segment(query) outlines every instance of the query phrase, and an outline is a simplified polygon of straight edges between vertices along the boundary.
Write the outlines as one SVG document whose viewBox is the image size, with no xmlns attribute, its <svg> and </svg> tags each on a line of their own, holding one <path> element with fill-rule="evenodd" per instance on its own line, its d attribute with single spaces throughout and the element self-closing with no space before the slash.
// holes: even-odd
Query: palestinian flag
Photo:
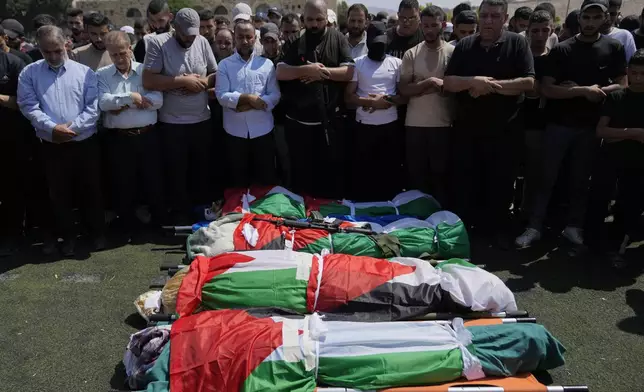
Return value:
<svg viewBox="0 0 644 392">
<path fill-rule="evenodd" d="M 400 215 L 425 219 L 435 212 L 439 211 L 442 209 L 439 203 L 431 196 L 416 190 L 399 193 L 393 200 L 389 201 L 364 202 L 356 203 L 346 200 L 336 200 L 309 198 L 305 198 L 308 217 L 314 212 L 318 212 L 322 216 L 328 216 L 333 217 L 345 215 L 356 216 L 377 216 Z"/>
<path fill-rule="evenodd" d="M 270 250 L 223 254 L 211 258 L 199 256 L 191 263 L 189 271 L 184 278 L 177 297 L 177 311 L 180 316 L 187 316 L 199 310 L 233 309 L 263 307 L 279 307 L 302 313 L 321 312 L 338 319 L 384 321 L 409 319 L 433 312 L 461 313 L 475 311 L 513 311 L 517 309 L 513 294 L 498 277 L 460 259 L 453 259 L 434 267 L 420 259 L 398 258 L 387 260 L 339 254 L 313 255 L 299 252 Z"/>
<path fill-rule="evenodd" d="M 563 347 L 542 326 L 534 324 L 513 324 L 466 328 L 461 319 L 455 319 L 451 325 L 429 322 L 365 323 L 338 321 L 326 321 L 316 314 L 300 318 L 256 314 L 254 310 L 224 310 L 206 312 L 182 318 L 174 323 L 171 331 L 169 375 L 171 392 L 288 391 L 313 392 L 318 384 L 364 390 L 408 386 L 432 385 L 456 380 L 462 377 L 471 380 L 484 378 L 489 368 L 493 373 L 498 363 L 507 363 L 512 371 L 526 372 L 549 369 L 563 364 Z M 488 349 L 493 344 L 497 350 Z"/>
<path fill-rule="evenodd" d="M 300 219 L 306 218 L 304 202 L 304 198 L 280 186 L 272 187 L 252 187 L 248 189 L 243 188 L 227 189 L 224 193 L 225 202 L 222 208 L 222 214 L 224 215 L 235 212 L 263 214 Z"/>
<path fill-rule="evenodd" d="M 232 251 L 292 249 L 296 251 L 310 253 L 321 253 L 325 249 L 335 253 L 382 258 L 390 258 L 395 256 L 428 258 L 442 260 L 453 258 L 470 258 L 470 247 L 468 235 L 463 222 L 454 214 L 447 211 L 439 211 L 423 221 L 415 218 L 404 218 L 383 227 L 370 223 L 371 229 L 380 234 L 370 235 L 346 232 L 333 233 L 320 229 L 294 229 L 270 222 L 277 219 L 269 215 L 241 214 L 229 214 L 190 235 L 187 241 L 187 252 L 189 259 L 193 259 L 198 255 L 213 256 Z M 367 227 L 365 223 L 356 223 L 340 221 L 338 227 Z"/>
</svg>

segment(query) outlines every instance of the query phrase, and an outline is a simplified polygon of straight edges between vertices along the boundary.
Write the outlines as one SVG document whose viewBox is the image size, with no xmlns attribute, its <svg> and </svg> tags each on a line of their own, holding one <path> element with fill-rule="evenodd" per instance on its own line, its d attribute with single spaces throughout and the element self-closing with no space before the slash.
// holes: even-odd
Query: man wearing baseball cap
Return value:
<svg viewBox="0 0 644 392">
<path fill-rule="evenodd" d="M 562 235 L 576 246 L 584 244 L 583 229 L 593 157 L 597 144 L 595 133 L 601 111 L 601 104 L 609 93 L 627 85 L 624 47 L 616 40 L 601 34 L 601 29 L 608 19 L 608 0 L 585 0 L 581 7 L 579 18 L 580 32 L 571 38 L 558 44 L 550 51 L 548 65 L 544 72 L 541 85 L 542 95 L 548 98 L 548 122 L 543 138 L 543 170 L 541 174 L 541 185 L 536 192 L 527 230 L 515 240 L 518 247 L 526 247 L 540 239 L 543 223 L 554 185 L 565 158 L 569 156 L 569 194 L 570 206 L 566 218 L 566 226 Z"/>
<path fill-rule="evenodd" d="M 267 14 L 269 21 L 277 26 L 280 26 L 282 15 L 280 11 L 279 11 L 277 7 L 270 7 Z"/>
<path fill-rule="evenodd" d="M 0 24 L 3 28 L 6 36 L 7 36 L 7 45 L 11 48 L 16 50 L 20 50 L 25 31 L 23 25 L 15 19 L 6 19 Z"/>
<path fill-rule="evenodd" d="M 26 65 L 30 64 L 32 61 L 31 57 L 25 53 L 19 50 L 17 50 L 11 47 L 7 43 L 10 39 L 7 34 L 3 27 L 0 24 L 0 51 L 3 52 L 12 54 L 18 57 L 25 62 Z"/>
<path fill-rule="evenodd" d="M 233 31 L 235 23 L 240 20 L 247 21 L 253 21 L 252 13 L 252 9 L 248 4 L 244 3 L 238 3 L 233 7 L 232 11 Z M 256 28 L 255 51 L 254 55 L 261 56 L 263 52 L 263 49 L 261 43 L 261 36 L 260 31 Z"/>
<path fill-rule="evenodd" d="M 152 36 L 147 40 L 143 76 L 143 84 L 146 89 L 164 92 L 164 103 L 159 112 L 159 122 L 164 153 L 167 160 L 168 178 L 172 206 L 178 221 L 186 221 L 191 207 L 191 201 L 202 204 L 212 202 L 214 196 L 210 191 L 211 185 L 208 155 L 211 150 L 212 134 L 207 89 L 213 87 L 217 64 L 208 40 L 199 34 L 200 20 L 199 14 L 194 9 L 182 8 L 174 17 L 174 31 Z M 199 189 L 189 189 L 189 178 L 199 179 Z"/>
</svg>

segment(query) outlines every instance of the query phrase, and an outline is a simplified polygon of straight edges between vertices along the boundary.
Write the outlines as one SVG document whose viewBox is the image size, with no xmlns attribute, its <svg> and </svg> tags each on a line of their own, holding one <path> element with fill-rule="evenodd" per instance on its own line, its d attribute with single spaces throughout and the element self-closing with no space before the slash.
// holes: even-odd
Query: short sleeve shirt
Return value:
<svg viewBox="0 0 644 392">
<path fill-rule="evenodd" d="M 281 82 L 282 98 L 286 111 L 286 116 L 297 121 L 311 123 L 317 123 L 322 121 L 324 115 L 328 119 L 335 114 L 342 102 L 343 93 L 346 83 L 331 81 L 324 81 L 307 84 L 296 80 Z M 347 38 L 336 29 L 328 28 L 320 39 L 316 41 L 309 38 L 305 33 L 288 42 L 285 46 L 285 52 L 281 62 L 293 66 L 300 66 L 305 65 L 309 62 L 319 62 L 330 68 L 354 64 Z"/>
<path fill-rule="evenodd" d="M 217 71 L 217 65 L 214 55 L 206 38 L 198 35 L 190 48 L 183 48 L 174 37 L 174 33 L 165 33 L 148 38 L 146 42 L 146 53 L 144 66 L 146 70 L 168 76 L 180 76 L 186 74 L 196 74 L 204 77 Z M 159 111 L 159 121 L 174 124 L 193 124 L 205 121 L 210 118 L 210 111 L 208 105 L 208 95 L 206 91 L 195 93 L 190 92 L 184 89 L 164 90 L 164 104 Z"/>
<path fill-rule="evenodd" d="M 631 89 L 625 89 L 612 92 L 607 97 L 601 109 L 601 116 L 609 117 L 609 121 L 608 126 L 612 128 L 644 128 L 644 93 L 633 92 Z M 606 144 L 606 147 L 619 149 L 619 153 L 624 163 L 631 167 L 644 168 L 644 145 L 640 142 L 629 140 L 625 140 L 620 142 Z"/>
<path fill-rule="evenodd" d="M 497 41 L 489 48 L 482 47 L 480 43 L 480 35 L 476 34 L 460 40 L 455 48 L 445 73 L 446 76 L 451 75 L 467 77 L 480 76 L 485 76 L 500 80 L 506 80 L 524 77 L 535 77 L 533 57 L 526 39 L 518 34 L 511 32 L 505 31 Z M 485 128 L 487 130 L 504 129 L 510 121 L 516 117 L 523 96 L 507 96 L 499 94 L 491 94 L 476 98 L 471 97 L 467 91 L 456 93 L 457 108 L 455 118 L 455 125 L 475 129 Z"/>
<path fill-rule="evenodd" d="M 618 41 L 606 36 L 601 36 L 598 40 L 591 42 L 583 42 L 574 37 L 560 43 L 551 50 L 548 56 L 548 65 L 545 70 L 544 77 L 550 77 L 554 79 L 556 85 L 570 80 L 580 86 L 588 86 L 597 85 L 604 87 L 613 84 L 615 80 L 626 74 L 626 64 L 623 46 Z M 595 128 L 599 119 L 601 104 L 592 102 L 582 97 L 567 99 L 548 100 L 547 109 L 550 122 L 563 126 L 585 128 Z"/>
<path fill-rule="evenodd" d="M 387 54 L 402 59 L 405 53 L 410 49 L 424 41 L 424 37 L 421 29 L 417 28 L 417 32 L 409 36 L 402 36 L 397 33 L 397 29 L 394 27 L 387 30 Z"/>
<path fill-rule="evenodd" d="M 402 61 L 395 57 L 387 55 L 382 62 L 373 61 L 364 55 L 355 59 L 355 69 L 353 77 L 353 82 L 357 82 L 357 95 L 361 97 L 367 97 L 371 94 L 395 95 L 400 75 L 400 68 Z M 397 120 L 397 110 L 395 105 L 387 109 L 377 110 L 371 113 L 360 108 L 357 109 L 356 116 L 356 121 L 369 125 L 381 125 L 388 124 Z"/>
</svg>

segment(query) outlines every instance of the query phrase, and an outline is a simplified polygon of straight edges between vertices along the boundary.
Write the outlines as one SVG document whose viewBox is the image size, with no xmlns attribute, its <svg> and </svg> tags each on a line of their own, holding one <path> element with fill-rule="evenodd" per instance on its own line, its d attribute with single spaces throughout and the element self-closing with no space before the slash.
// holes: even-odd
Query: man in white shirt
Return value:
<svg viewBox="0 0 644 392">
<path fill-rule="evenodd" d="M 347 16 L 348 30 L 347 37 L 351 51 L 351 55 L 354 59 L 367 54 L 366 37 L 366 31 L 368 11 L 366 7 L 362 4 L 354 4 L 349 7 Z"/>
<path fill-rule="evenodd" d="M 345 96 L 346 102 L 358 108 L 356 114 L 356 126 L 354 130 L 354 157 L 352 182 L 353 186 L 352 197 L 358 200 L 389 200 L 395 195 L 397 182 L 399 175 L 396 162 L 386 158 L 396 154 L 396 141 L 401 130 L 398 121 L 397 100 L 397 84 L 399 80 L 399 72 L 402 60 L 386 54 L 387 45 L 386 26 L 383 22 L 372 22 L 367 30 L 367 40 L 368 54 L 355 59 L 355 68 L 352 80 L 347 86 Z"/>
<path fill-rule="evenodd" d="M 622 4 L 622 0 L 609 0 L 608 5 L 609 3 L 608 11 L 609 17 L 602 31 L 603 34 L 620 42 L 624 47 L 627 64 L 637 49 L 632 33 L 629 31 L 616 27 L 617 20 Z"/>
<path fill-rule="evenodd" d="M 272 61 L 265 57 L 255 55 L 255 28 L 249 20 L 239 20 L 234 27 L 236 53 L 220 62 L 215 88 L 215 94 L 223 109 L 223 125 L 226 132 L 226 148 L 230 165 L 230 182 L 232 187 L 247 187 L 251 185 L 275 185 L 275 142 L 272 134 L 274 123 L 272 111 L 279 101 L 281 96 L 276 78 L 275 67 Z M 276 30 L 273 39 L 278 40 Z"/>
<path fill-rule="evenodd" d="M 153 216 L 157 222 L 163 221 L 165 212 L 164 193 L 161 170 L 160 141 L 155 125 L 157 121 L 157 110 L 161 108 L 163 101 L 162 93 L 158 91 L 148 91 L 142 87 L 143 64 L 132 60 L 131 45 L 127 34 L 120 31 L 111 31 L 105 38 L 105 46 L 113 64 L 97 70 L 99 93 L 99 107 L 103 113 L 103 124 L 107 133 L 110 174 L 114 190 L 117 211 L 124 228 L 131 229 L 137 221 L 134 217 L 135 202 L 138 195 L 142 193 L 152 208 Z"/>
</svg>

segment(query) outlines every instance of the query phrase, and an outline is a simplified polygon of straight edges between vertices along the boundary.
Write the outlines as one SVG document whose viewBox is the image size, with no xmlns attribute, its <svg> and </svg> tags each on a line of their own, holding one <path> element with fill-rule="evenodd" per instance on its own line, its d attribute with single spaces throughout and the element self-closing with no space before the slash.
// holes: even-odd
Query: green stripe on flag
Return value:
<svg viewBox="0 0 644 392">
<path fill-rule="evenodd" d="M 214 310 L 219 309 L 261 307 L 282 307 L 306 314 L 306 292 L 308 284 L 308 277 L 305 281 L 296 279 L 296 268 L 291 269 L 267 270 L 228 273 L 216 276 L 209 282 L 204 285 L 202 291 L 202 304 L 208 309 Z"/>
<path fill-rule="evenodd" d="M 444 223 L 439 223 L 436 229 L 438 241 L 438 251 L 441 258 L 450 258 L 454 257 L 463 258 L 470 258 L 470 246 L 469 237 L 465 226 L 461 220 L 454 224 Z"/>
<path fill-rule="evenodd" d="M 392 206 L 368 206 L 363 207 L 355 207 L 355 216 L 373 216 L 396 215 L 396 209 Z"/>
<path fill-rule="evenodd" d="M 282 360 L 273 361 L 269 360 L 264 360 L 257 368 L 256 367 L 245 381 L 240 392 L 277 391 L 302 392 L 313 392 L 316 388 L 316 382 L 314 373 L 305 371 L 304 362 L 289 362 Z"/>
<path fill-rule="evenodd" d="M 410 228 L 406 229 L 401 229 L 390 232 L 389 235 L 397 237 L 399 239 L 401 246 L 401 257 L 418 257 L 424 254 L 433 255 L 437 253 L 437 247 L 434 242 L 434 237 L 435 231 L 430 228 Z"/>
<path fill-rule="evenodd" d="M 322 204 L 319 209 L 320 214 L 325 217 L 331 215 L 350 215 L 351 211 L 350 207 L 341 204 L 335 203 L 330 203 L 328 204 Z"/>
<path fill-rule="evenodd" d="M 450 268 L 457 265 L 475 269 L 479 267 L 470 263 L 462 259 L 454 258 L 453 258 L 443 262 L 439 263 L 435 268 L 440 269 Z"/>
<path fill-rule="evenodd" d="M 374 239 L 364 234 L 350 233 L 336 233 L 332 235 L 333 239 L 333 253 L 344 254 L 356 256 L 366 256 L 378 258 L 382 258 L 383 254 L 380 248 Z"/>
<path fill-rule="evenodd" d="M 278 193 L 268 195 L 255 201 L 250 205 L 251 211 L 256 214 L 270 214 L 279 217 L 285 217 L 304 218 L 306 217 L 306 213 L 304 204 L 292 199 L 286 195 Z"/>
<path fill-rule="evenodd" d="M 441 208 L 433 198 L 420 197 L 404 204 L 398 206 L 398 211 L 399 215 L 405 215 L 425 219 L 434 213 L 441 210 Z"/>
<path fill-rule="evenodd" d="M 364 390 L 386 388 L 392 385 L 400 386 L 405 384 L 410 386 L 435 384 L 451 381 L 461 377 L 463 370 L 463 363 L 460 350 L 457 348 L 449 350 L 408 352 L 383 353 L 371 355 L 335 357 L 319 357 L 319 363 L 318 378 L 320 383 L 341 387 L 347 387 Z"/>
</svg>

